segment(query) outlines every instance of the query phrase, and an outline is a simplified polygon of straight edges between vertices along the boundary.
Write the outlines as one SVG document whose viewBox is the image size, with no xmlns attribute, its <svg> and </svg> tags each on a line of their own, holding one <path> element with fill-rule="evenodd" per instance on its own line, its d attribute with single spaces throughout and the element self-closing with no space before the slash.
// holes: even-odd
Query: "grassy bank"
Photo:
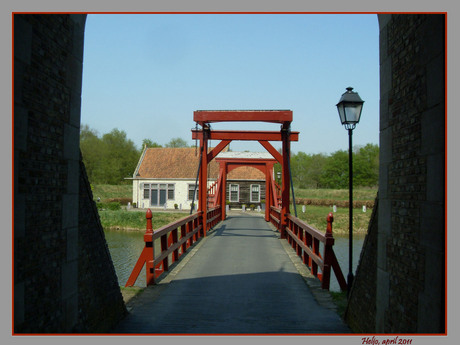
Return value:
<svg viewBox="0 0 460 345">
<path fill-rule="evenodd" d="M 334 217 L 333 228 L 333 233 L 343 234 L 348 233 L 349 212 L 348 208 L 337 208 L 337 212 L 334 213 L 332 207 L 307 205 L 305 214 L 302 211 L 302 206 L 297 204 L 297 214 L 299 218 L 322 232 L 326 231 L 327 223 L 327 217 L 329 212 L 333 212 Z M 366 233 L 367 231 L 372 211 L 370 208 L 364 212 L 360 209 L 353 209 L 353 233 Z M 291 206 L 291 213 L 294 214 L 293 208 Z"/>
<path fill-rule="evenodd" d="M 91 184 L 93 196 L 95 200 L 99 197 L 103 201 L 108 201 L 114 199 L 123 199 L 128 198 L 132 199 L 133 188 L 132 184 L 122 185 L 107 185 L 103 184 L 99 185 L 95 185 Z"/>
<path fill-rule="evenodd" d="M 117 211 L 105 210 L 99 212 L 101 223 L 104 229 L 136 230 L 146 230 L 146 215 L 144 211 L 133 211 L 119 210 Z M 188 214 L 181 213 L 159 212 L 153 212 L 152 223 L 153 229 L 157 229 L 176 220 L 186 217 Z"/>
<path fill-rule="evenodd" d="M 340 201 L 348 201 L 349 195 L 348 189 L 295 189 L 295 197 L 298 198 L 323 199 L 326 199 Z M 377 193 L 378 188 L 355 188 L 353 191 L 353 200 L 368 201 L 374 201 Z"/>
<path fill-rule="evenodd" d="M 348 201 L 348 189 L 301 189 L 295 188 L 295 194 L 296 198 L 326 199 L 341 201 Z M 92 189 L 94 198 L 100 197 L 102 201 L 118 198 L 132 198 L 132 184 L 126 185 L 92 185 Z M 372 201 L 375 199 L 377 192 L 377 188 L 355 188 L 353 192 L 353 200 Z"/>
<path fill-rule="evenodd" d="M 103 227 L 107 229 L 130 229 L 145 230 L 146 225 L 145 212 L 131 211 L 122 210 L 116 211 L 105 210 L 99 212 Z M 306 213 L 302 213 L 302 205 L 297 205 L 297 209 L 298 217 L 314 227 L 321 231 L 325 231 L 327 223 L 326 220 L 328 213 L 333 211 L 331 205 L 327 206 L 305 205 Z M 93 185 L 93 195 L 95 199 L 101 198 L 101 201 L 108 201 L 116 199 L 126 199 L 131 197 L 132 193 L 132 185 Z M 348 190 L 316 189 L 295 189 L 295 194 L 296 198 L 304 198 L 326 200 L 334 200 L 341 201 L 348 200 Z M 365 233 L 367 230 L 372 210 L 368 208 L 367 212 L 362 212 L 362 208 L 355 208 L 353 216 L 353 230 L 357 233 Z M 334 214 L 333 233 L 348 233 L 348 207 L 338 207 Z M 162 212 L 154 212 L 153 217 L 153 228 L 156 229 L 164 225 L 186 216 L 184 213 Z M 354 200 L 370 201 L 374 201 L 377 193 L 377 188 L 362 188 L 354 190 Z M 294 214 L 292 206 L 290 211 Z"/>
</svg>

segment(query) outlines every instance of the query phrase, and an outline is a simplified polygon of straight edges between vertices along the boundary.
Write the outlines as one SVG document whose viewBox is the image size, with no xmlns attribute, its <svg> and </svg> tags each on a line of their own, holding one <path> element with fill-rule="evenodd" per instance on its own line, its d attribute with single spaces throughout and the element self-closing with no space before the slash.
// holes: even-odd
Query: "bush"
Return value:
<svg viewBox="0 0 460 345">
<path fill-rule="evenodd" d="M 116 211 L 121 209 L 121 205 L 120 202 L 99 202 L 97 203 L 96 203 L 98 211 L 99 210 L 103 210 L 101 209 Z"/>
</svg>

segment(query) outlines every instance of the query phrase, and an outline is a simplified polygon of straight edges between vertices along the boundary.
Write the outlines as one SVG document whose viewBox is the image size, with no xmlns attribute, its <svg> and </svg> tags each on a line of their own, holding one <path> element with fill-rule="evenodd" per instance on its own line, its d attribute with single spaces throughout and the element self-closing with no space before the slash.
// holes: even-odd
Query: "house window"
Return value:
<svg viewBox="0 0 460 345">
<path fill-rule="evenodd" d="M 195 198 L 192 196 L 194 196 L 195 188 L 196 185 L 194 184 L 189 184 L 188 187 L 188 200 L 198 200 L 199 190 L 199 186 L 196 187 L 196 191 Z"/>
<path fill-rule="evenodd" d="M 168 184 L 167 189 L 168 200 L 174 200 L 175 198 L 175 185 L 173 184 Z"/>
<path fill-rule="evenodd" d="M 250 187 L 250 201 L 253 202 L 260 202 L 260 185 L 252 184 Z"/>
<path fill-rule="evenodd" d="M 150 198 L 150 206 L 163 206 L 167 200 L 174 200 L 175 194 L 175 184 L 144 184 L 144 198 Z"/>
<path fill-rule="evenodd" d="M 150 193 L 150 185 L 148 184 L 144 184 L 143 187 L 143 198 L 145 199 L 149 199 Z"/>
<path fill-rule="evenodd" d="M 229 185 L 230 193 L 229 197 L 230 202 L 239 202 L 239 185 L 237 184 L 231 184 Z"/>
</svg>

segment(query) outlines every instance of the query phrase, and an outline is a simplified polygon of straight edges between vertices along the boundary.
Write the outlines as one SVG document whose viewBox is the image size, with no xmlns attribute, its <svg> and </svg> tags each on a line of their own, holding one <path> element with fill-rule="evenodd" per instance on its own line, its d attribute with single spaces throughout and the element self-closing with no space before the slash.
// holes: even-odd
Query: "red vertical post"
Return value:
<svg viewBox="0 0 460 345">
<path fill-rule="evenodd" d="M 166 234 L 162 236 L 161 236 L 160 240 L 161 244 L 161 251 L 164 252 L 168 250 L 168 239 Z M 163 269 L 164 271 L 168 271 L 169 269 L 169 260 L 167 256 L 164 260 L 163 258 Z"/>
<path fill-rule="evenodd" d="M 146 272 L 146 281 L 147 285 L 154 285 L 154 269 L 153 265 L 154 257 L 153 229 L 152 222 L 153 215 L 149 208 L 146 212 L 146 221 L 147 219 L 146 231 L 144 235 L 145 248 L 144 249 Z"/>
<path fill-rule="evenodd" d="M 202 236 L 205 237 L 207 230 L 207 182 L 208 164 L 207 160 L 208 146 L 209 127 L 204 125 L 203 130 L 203 137 L 200 141 L 200 146 L 203 152 L 202 157 L 200 173 L 199 182 L 199 210 L 202 211 Z"/>
<path fill-rule="evenodd" d="M 187 235 L 186 224 L 185 224 L 181 226 L 181 239 L 185 237 Z M 187 242 L 184 242 L 182 245 L 182 254 L 184 254 L 186 252 L 187 248 Z"/>
<path fill-rule="evenodd" d="M 270 218 L 270 208 L 271 204 L 270 199 L 270 187 L 271 179 L 273 175 L 273 164 L 265 164 L 265 181 L 266 179 L 265 186 L 265 221 L 269 222 Z"/>
<path fill-rule="evenodd" d="M 226 219 L 226 197 L 227 199 L 226 192 L 227 172 L 227 163 L 221 161 L 220 166 L 220 173 L 222 177 L 221 184 L 220 189 L 221 187 L 221 193 L 222 221 Z"/>
<path fill-rule="evenodd" d="M 282 160 L 282 195 L 281 220 L 281 238 L 286 238 L 286 233 L 287 219 L 286 215 L 290 213 L 289 204 L 290 206 L 290 185 L 289 166 L 290 146 L 289 133 L 289 129 L 284 126 L 281 131 L 282 139 L 282 153 L 283 151 Z"/>
<path fill-rule="evenodd" d="M 146 231 L 144 237 L 145 246 L 134 267 L 126 283 L 126 287 L 134 285 L 145 263 L 146 269 L 146 277 L 147 285 L 154 285 L 154 270 L 153 266 L 154 254 L 153 238 L 152 217 L 152 213 L 149 208 L 146 213 L 146 217 L 147 221 Z"/>
<path fill-rule="evenodd" d="M 172 236 L 172 240 L 173 244 L 176 244 L 178 241 L 178 230 L 177 228 L 171 232 Z M 179 249 L 176 249 L 173 253 L 172 261 L 173 263 L 177 261 L 179 258 Z"/>
<path fill-rule="evenodd" d="M 332 258 L 333 254 L 332 247 L 334 243 L 332 232 L 333 213 L 330 212 L 327 217 L 327 227 L 325 237 L 326 235 L 326 242 L 324 248 L 324 265 L 322 281 L 322 289 L 329 289 L 330 283 L 331 268 L 333 263 Z"/>
</svg>

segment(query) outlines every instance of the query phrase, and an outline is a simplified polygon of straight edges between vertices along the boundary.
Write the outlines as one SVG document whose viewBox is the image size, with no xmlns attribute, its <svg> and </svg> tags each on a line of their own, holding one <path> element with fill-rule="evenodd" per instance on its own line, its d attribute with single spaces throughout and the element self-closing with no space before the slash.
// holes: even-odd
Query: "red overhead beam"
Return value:
<svg viewBox="0 0 460 345">
<path fill-rule="evenodd" d="M 259 140 L 259 143 L 275 158 L 281 165 L 282 163 L 282 155 L 267 141 L 265 141 Z"/>
<path fill-rule="evenodd" d="M 194 121 L 201 124 L 205 123 L 222 122 L 242 122 L 253 121 L 262 122 L 279 123 L 283 124 L 292 122 L 293 119 L 292 110 L 199 110 L 194 112 Z"/>
<path fill-rule="evenodd" d="M 207 137 L 208 140 L 229 140 L 252 141 L 282 141 L 282 134 L 278 131 L 232 131 L 216 130 L 212 130 Z M 192 139 L 202 139 L 203 134 L 203 130 L 192 130 Z M 290 141 L 298 141 L 299 132 L 290 132 Z"/>
<path fill-rule="evenodd" d="M 222 140 L 212 151 L 208 153 L 208 162 L 209 162 L 213 159 L 229 144 L 230 144 L 231 140 Z"/>
</svg>

